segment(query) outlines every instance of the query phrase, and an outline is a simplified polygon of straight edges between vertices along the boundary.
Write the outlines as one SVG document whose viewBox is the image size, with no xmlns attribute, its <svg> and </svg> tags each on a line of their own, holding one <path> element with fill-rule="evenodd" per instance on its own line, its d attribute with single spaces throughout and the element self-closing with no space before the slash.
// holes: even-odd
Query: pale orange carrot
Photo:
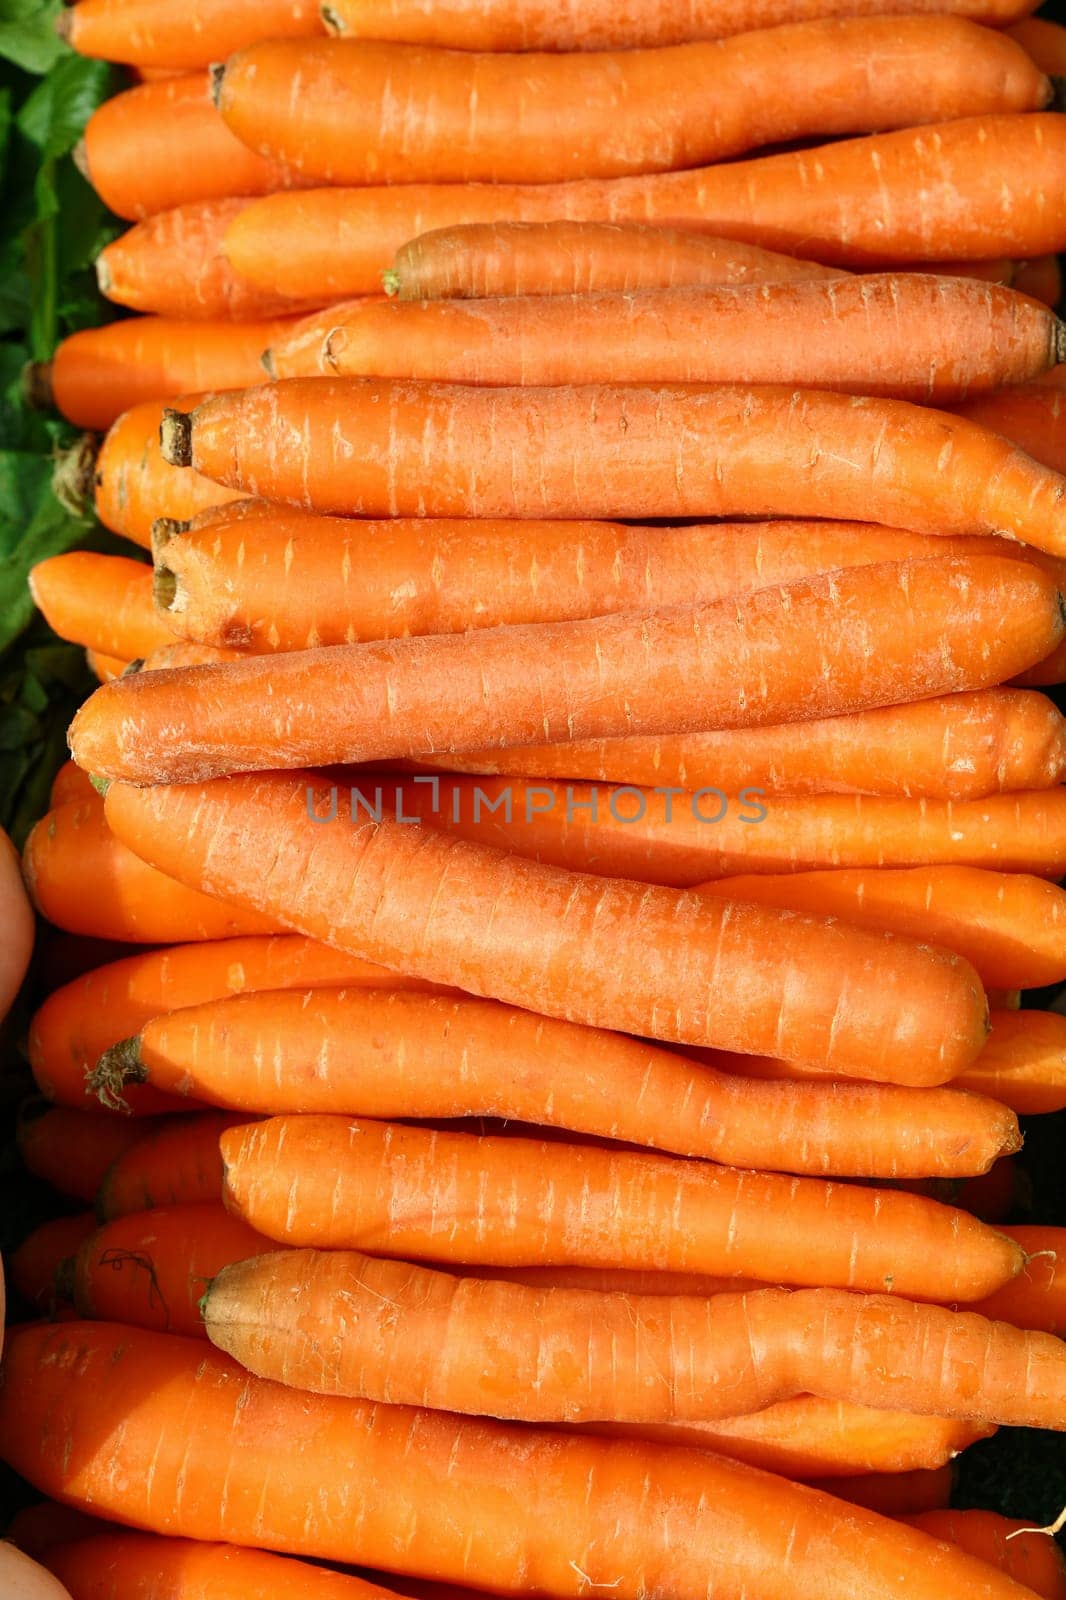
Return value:
<svg viewBox="0 0 1066 1600">
<path fill-rule="evenodd" d="M 296 38 L 321 32 L 322 24 L 317 7 L 308 0 L 197 0 L 179 14 L 160 0 L 83 0 L 60 15 L 59 31 L 79 54 L 135 65 L 139 68 L 193 69 L 206 66 L 262 36 Z"/>
<path fill-rule="evenodd" d="M 1023 1328 L 1037 1329 L 1066 1338 L 1066 1228 L 1045 1226 L 1019 1225 L 1002 1229 L 1022 1247 L 1027 1257 L 1025 1267 L 1012 1284 L 1005 1286 L 975 1308 L 989 1318 Z"/>
<path fill-rule="evenodd" d="M 151 401 L 129 410 L 112 425 L 101 446 L 93 468 L 95 511 L 104 525 L 142 546 L 150 547 L 152 522 L 162 516 L 186 519 L 207 508 L 221 507 L 240 498 L 235 491 L 224 488 L 194 472 L 177 470 L 162 460 L 158 435 L 165 405 Z M 200 397 L 186 397 L 180 404 L 198 403 Z"/>
<path fill-rule="evenodd" d="M 999 393 L 976 397 L 957 408 L 959 414 L 1008 439 L 1037 461 L 1057 472 L 1066 471 L 1066 393 L 1058 384 L 1036 383 L 1007 388 Z"/>
<path fill-rule="evenodd" d="M 174 640 L 174 631 L 153 604 L 153 568 L 141 561 L 81 549 L 50 557 L 32 567 L 28 579 L 33 599 L 59 637 L 128 662 Z"/>
</svg>

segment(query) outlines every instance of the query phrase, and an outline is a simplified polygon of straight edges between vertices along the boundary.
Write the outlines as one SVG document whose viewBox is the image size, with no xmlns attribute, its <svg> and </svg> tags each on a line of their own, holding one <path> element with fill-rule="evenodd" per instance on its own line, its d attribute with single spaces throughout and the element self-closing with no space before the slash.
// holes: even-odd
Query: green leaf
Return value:
<svg viewBox="0 0 1066 1600">
<path fill-rule="evenodd" d="M 67 49 L 55 32 L 56 19 L 64 8 L 59 0 L 0 0 L 0 56 L 28 72 L 40 74 L 49 71 Z"/>
<path fill-rule="evenodd" d="M 107 95 L 112 85 L 113 71 L 107 63 L 86 59 L 67 51 L 58 61 L 21 107 L 16 120 L 18 129 L 38 150 L 42 159 L 55 158 L 68 154 L 82 135 L 89 116 Z"/>
</svg>

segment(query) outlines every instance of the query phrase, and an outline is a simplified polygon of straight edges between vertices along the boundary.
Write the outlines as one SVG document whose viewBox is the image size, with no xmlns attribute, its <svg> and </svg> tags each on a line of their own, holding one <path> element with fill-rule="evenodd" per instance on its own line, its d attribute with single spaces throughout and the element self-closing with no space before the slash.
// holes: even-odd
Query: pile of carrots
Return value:
<svg viewBox="0 0 1066 1600">
<path fill-rule="evenodd" d="M 89 433 L 57 470 L 131 546 L 128 557 L 74 551 L 33 570 L 36 603 L 98 674 L 23 865 L 39 913 L 96 953 L 37 1010 L 27 1046 L 39 1092 L 19 1130 L 24 1165 L 70 1201 L 9 1263 L 29 1319 L 9 1334 L 0 1389 L 0 1455 L 45 1497 L 12 1531 L 77 1600 L 489 1594 L 687 1600 L 1065 1600 L 1066 1572 L 1050 1530 L 950 1507 L 952 1459 L 1002 1426 L 1066 1430 L 1066 1228 L 1014 1224 L 1023 1118 L 1066 1109 L 1066 1017 L 1020 999 L 1066 981 L 1066 722 L 1045 690 L 1066 681 L 1066 345 L 1056 253 L 1066 250 L 1066 33 L 1009 0 L 967 0 L 911 15 L 891 0 L 654 3 L 367 0 L 77 0 L 60 21 L 73 49 L 131 67 L 139 80 L 92 115 L 78 159 L 97 192 L 132 226 L 98 260 L 103 293 L 136 314 L 64 341 L 32 390 Z"/>
</svg>

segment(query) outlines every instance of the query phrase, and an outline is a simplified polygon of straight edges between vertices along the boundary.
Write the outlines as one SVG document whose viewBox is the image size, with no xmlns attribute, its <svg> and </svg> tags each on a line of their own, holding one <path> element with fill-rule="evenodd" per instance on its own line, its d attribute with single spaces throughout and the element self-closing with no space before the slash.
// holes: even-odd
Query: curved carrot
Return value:
<svg viewBox="0 0 1066 1600">
<path fill-rule="evenodd" d="M 1026 17 L 1007 28 L 1008 35 L 1022 46 L 1042 71 L 1056 75 L 1066 74 L 1066 28 L 1046 17 Z"/>
<path fill-rule="evenodd" d="M 589 1584 L 611 1583 L 619 1600 L 649 1592 L 700 1593 L 713 1581 L 722 1600 L 759 1590 L 766 1600 L 831 1600 L 845 1590 L 876 1600 L 907 1593 L 911 1600 L 1025 1600 L 1026 1590 L 959 1550 L 866 1512 L 842 1510 L 832 1497 L 699 1451 L 583 1437 L 289 1391 L 253 1378 L 199 1341 L 99 1324 L 18 1328 L 6 1346 L 0 1404 L 0 1454 L 35 1486 L 71 1502 L 173 1535 L 237 1541 L 513 1593 L 527 1586 L 534 1571 L 538 1588 L 563 1600 L 587 1594 Z M 287 1482 L 300 1486 L 291 1494 L 277 1492 L 278 1450 L 284 1451 Z M 824 1552 L 835 1552 L 830 1574 Z"/>
<path fill-rule="evenodd" d="M 835 265 L 855 267 L 1010 257 L 1021 259 L 1058 251 L 1066 241 L 1066 130 L 1055 113 L 978 117 L 676 173 L 545 185 L 406 185 L 352 189 L 326 188 L 253 200 L 229 226 L 224 246 L 234 271 L 276 292 L 321 303 L 376 291 L 398 248 L 422 232 L 468 222 L 587 220 L 648 223 L 708 232 Z"/>
<path fill-rule="evenodd" d="M 1047 307 L 997 285 L 965 279 L 897 273 L 824 280 L 573 296 L 532 296 L 484 300 L 370 301 L 349 306 L 343 321 L 325 340 L 321 367 L 338 376 L 405 379 L 495 386 L 585 383 L 789 383 L 854 394 L 890 396 L 928 403 L 959 401 L 972 393 L 1034 378 L 1066 354 L 1062 326 Z"/>
<path fill-rule="evenodd" d="M 1012 1284 L 999 1290 L 975 1308 L 991 1319 L 1009 1323 L 1017 1327 L 1042 1330 L 1066 1338 L 1066 1228 L 1028 1225 L 1021 1225 L 1002 1229 L 1006 1234 L 1020 1244 L 1027 1256 L 1025 1267 Z"/>
<path fill-rule="evenodd" d="M 317 7 L 308 0 L 196 0 L 179 15 L 165 0 L 83 0 L 60 15 L 57 31 L 82 55 L 138 66 L 188 70 L 207 66 L 260 37 L 294 38 L 321 33 L 322 24 Z"/>
<path fill-rule="evenodd" d="M 165 1092 L 216 1105 L 262 1112 L 338 1112 L 375 1118 L 436 1119 L 484 1115 L 561 1128 L 672 1152 L 762 1169 L 842 1176 L 926 1176 L 979 1172 L 1020 1142 L 1014 1116 L 992 1102 L 954 1092 L 843 1084 L 760 1084 L 692 1065 L 680 1057 L 616 1035 L 531 1015 L 493 1002 L 407 993 L 336 990 L 249 994 L 168 1013 L 146 1024 L 138 1035 L 106 1052 L 94 1077 L 102 1092 L 121 1098 L 124 1083 L 147 1082 Z"/>
<path fill-rule="evenodd" d="M 987 1044 L 973 1063 L 957 1076 L 956 1086 L 1000 1100 L 1021 1115 L 1049 1113 L 1066 1108 L 1066 1019 L 1053 1011 L 1027 1010 L 996 1010 L 992 1015 L 992 1029 Z"/>
<path fill-rule="evenodd" d="M 289 173 L 250 149 L 230 132 L 212 103 L 210 75 L 203 71 L 139 85 L 107 100 L 93 112 L 86 126 L 80 162 L 86 177 L 106 205 L 124 219 L 135 220 L 191 202 L 266 194 L 290 185 Z"/>
<path fill-rule="evenodd" d="M 77 549 L 39 562 L 30 570 L 29 585 L 35 602 L 59 637 L 128 661 L 174 640 L 174 631 L 153 602 L 153 570 L 144 562 L 120 556 L 111 556 Z"/>
<path fill-rule="evenodd" d="M 271 1248 L 271 1244 L 235 1216 L 228 1214 L 218 1201 L 158 1207 L 115 1217 L 82 1241 L 65 1266 L 71 1297 L 80 1316 L 194 1337 L 206 1337 L 199 1301 L 213 1278 L 227 1266 Z"/>
<path fill-rule="evenodd" d="M 845 716 L 763 728 L 643 738 L 638 737 L 450 754 L 425 763 L 445 770 L 539 778 L 568 778 L 652 789 L 657 783 L 691 791 L 714 785 L 733 795 L 748 785 L 771 794 L 863 793 L 916 798 L 966 800 L 1013 790 L 1054 787 L 1066 774 L 1066 740 L 1061 715 L 1047 697 L 1018 690 L 995 689 L 958 694 Z"/>
<path fill-rule="evenodd" d="M 232 266 L 221 246 L 227 230 L 250 202 L 242 198 L 224 198 L 197 202 L 189 202 L 143 220 L 106 247 L 97 258 L 97 274 L 102 294 L 122 305 L 172 318 L 252 321 L 298 313 L 324 303 L 316 298 L 291 297 L 282 289 L 257 285 Z M 258 346 L 252 359 L 272 340 L 268 336 Z M 191 382 L 185 388 L 207 387 L 204 383 Z M 241 381 L 258 382 L 259 375 Z M 261 336 L 253 329 L 252 341 Z"/>
<path fill-rule="evenodd" d="M 772 1054 L 828 1066 L 840 1075 L 902 1077 L 915 1086 L 938 1084 L 956 1075 L 977 1055 L 986 1033 L 984 994 L 969 964 L 929 947 L 764 908 L 718 905 L 702 896 L 570 874 L 390 820 L 324 826 L 309 817 L 328 796 L 298 779 L 259 776 L 200 785 L 143 789 L 112 783 L 105 800 L 109 825 L 145 858 L 267 915 L 277 906 L 288 926 L 402 971 L 553 1016 L 679 1043 Z M 841 961 L 846 965 L 849 1005 L 843 1014 L 839 1005 Z M 764 965 L 762 952 L 773 947 L 773 964 Z"/>
<path fill-rule="evenodd" d="M 980 1510 L 931 1510 L 908 1516 L 906 1522 L 937 1539 L 947 1540 L 992 1565 L 1045 1600 L 1066 1600 L 1066 1559 L 1055 1541 L 1023 1521 Z"/>
<path fill-rule="evenodd" d="M 1060 479 L 996 436 L 971 422 L 904 402 L 780 388 L 593 386 L 529 390 L 361 379 L 292 379 L 206 400 L 189 413 L 169 412 L 163 427 L 163 458 L 235 487 L 321 511 L 370 516 L 638 517 L 833 516 L 940 534 L 1005 533 L 1053 554 L 1066 555 L 1066 519 Z"/>
<path fill-rule="evenodd" d="M 222 1136 L 226 1204 L 259 1231 L 288 1246 L 367 1251 L 429 1262 L 646 1267 L 764 1277 L 774 1282 L 832 1286 L 946 1301 L 980 1299 L 1015 1276 L 1023 1260 L 1021 1249 L 963 1212 L 908 1193 L 753 1172 L 648 1154 L 529 1139 L 449 1133 L 338 1116 L 280 1116 Z"/>
<path fill-rule="evenodd" d="M 70 1300 L 70 1294 L 61 1292 L 57 1276 L 61 1264 L 75 1253 L 85 1239 L 96 1230 L 97 1222 L 93 1213 L 88 1211 L 44 1222 L 35 1228 L 5 1261 L 5 1272 L 9 1283 L 23 1301 L 39 1315 L 48 1317 L 61 1300 Z"/>
<path fill-rule="evenodd" d="M 28 1054 L 37 1087 L 51 1100 L 83 1110 L 102 1110 L 98 1096 L 87 1088 L 86 1075 L 106 1049 L 140 1030 L 150 1019 L 172 1008 L 194 1006 L 242 992 L 337 986 L 420 987 L 420 982 L 309 939 L 283 934 L 194 943 L 132 955 L 94 970 L 54 991 L 37 1010 L 29 1025 Z M 140 1112 L 183 1109 L 183 1101 L 145 1086 L 130 1085 L 124 1095 L 130 1110 Z"/>
<path fill-rule="evenodd" d="M 238 912 L 215 898 L 159 874 L 116 839 L 106 824 L 102 799 L 91 799 L 72 801 L 48 813 L 33 828 L 24 847 L 23 870 L 32 899 L 40 914 L 57 926 L 94 937 L 148 943 L 223 939 L 236 935 L 278 932 L 278 925 L 266 917 Z"/>
<path fill-rule="evenodd" d="M 64 1106 L 48 1108 L 31 1106 L 20 1116 L 17 1132 L 19 1155 L 28 1171 L 62 1193 L 89 1203 L 94 1200 L 104 1175 L 115 1160 L 147 1133 L 147 1123 L 140 1117 L 109 1118 L 90 1116 L 85 1111 Z"/>
<path fill-rule="evenodd" d="M 109 430 L 99 450 L 94 469 L 95 511 L 105 526 L 145 547 L 150 547 L 152 522 L 163 516 L 184 520 L 207 508 L 217 508 L 241 498 L 236 491 L 229 490 L 192 471 L 179 471 L 161 459 L 159 432 L 165 405 L 157 401 L 136 406 L 119 418 Z M 186 397 L 183 404 L 198 403 L 199 397 Z"/>
<path fill-rule="evenodd" d="M 202 1203 L 217 1204 L 222 1195 L 223 1165 L 218 1141 L 226 1131 L 248 1121 L 248 1115 L 216 1111 L 205 1111 L 167 1118 L 124 1151 L 108 1168 L 95 1197 L 97 1213 L 103 1223 L 137 1212 Z"/>
<path fill-rule="evenodd" d="M 817 20 L 655 50 L 560 53 L 533 58 L 496 51 L 478 54 L 389 42 L 263 39 L 231 57 L 215 79 L 216 102 L 228 126 L 244 144 L 313 181 L 342 184 L 449 182 L 542 183 L 693 168 L 784 141 L 950 121 L 959 116 L 1036 111 L 1049 104 L 1052 88 L 1020 44 L 958 17 L 873 18 Z"/>
</svg>

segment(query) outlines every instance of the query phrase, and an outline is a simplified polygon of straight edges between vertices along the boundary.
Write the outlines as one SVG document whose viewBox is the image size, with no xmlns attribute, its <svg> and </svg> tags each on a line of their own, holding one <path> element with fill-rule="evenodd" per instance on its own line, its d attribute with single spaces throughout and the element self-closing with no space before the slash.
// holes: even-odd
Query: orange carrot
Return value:
<svg viewBox="0 0 1066 1600">
<path fill-rule="evenodd" d="M 266 194 L 288 186 L 290 176 L 278 165 L 253 152 L 231 134 L 212 103 L 209 73 L 203 71 L 139 85 L 105 101 L 89 118 L 78 158 L 87 178 L 106 205 L 123 218 L 135 220 L 191 202 Z"/>
<path fill-rule="evenodd" d="M 1066 1228 L 1042 1226 L 1021 1225 L 1002 1229 L 1006 1234 L 1020 1244 L 1027 1256 L 1025 1267 L 1013 1283 L 996 1292 L 977 1308 L 987 1317 L 1023 1328 L 1037 1329 L 1066 1338 Z"/>
<path fill-rule="evenodd" d="M 1021 1250 L 963 1212 L 908 1193 L 740 1170 L 649 1154 L 513 1137 L 479 1136 L 332 1116 L 282 1116 L 227 1133 L 221 1139 L 227 1206 L 264 1234 L 288 1246 L 361 1250 L 431 1262 L 639 1267 L 756 1276 L 791 1284 L 825 1285 L 946 1301 L 980 1299 L 1015 1276 L 1024 1259 Z"/>
<path fill-rule="evenodd" d="M 250 994 L 169 1012 L 105 1054 L 93 1079 L 103 1096 L 121 1099 L 124 1083 L 142 1083 L 204 1103 L 262 1112 L 338 1112 L 375 1118 L 436 1119 L 483 1115 L 545 1125 L 667 1151 L 762 1169 L 839 1176 L 944 1176 L 985 1171 L 998 1156 L 1021 1145 L 1014 1115 L 987 1100 L 946 1091 L 840 1084 L 760 1084 L 703 1068 L 618 1035 L 551 1020 L 487 1001 L 409 993 L 336 989 Z"/>
<path fill-rule="evenodd" d="M 153 604 L 153 569 L 141 561 L 77 549 L 39 562 L 30 570 L 29 581 L 33 599 L 59 637 L 128 661 L 174 640 L 174 631 Z"/>
<path fill-rule="evenodd" d="M 1035 8 L 1025 0 L 876 0 L 756 0 L 736 0 L 732 5 L 716 0 L 629 3 L 623 11 L 603 0 L 524 5 L 518 10 L 500 0 L 453 0 L 415 7 L 397 0 L 330 0 L 324 18 L 330 31 L 355 38 L 397 40 L 471 50 L 597 50 L 666 45 L 692 39 L 717 38 L 808 18 L 926 12 L 956 12 L 995 27 L 1010 23 Z"/>
<path fill-rule="evenodd" d="M 1066 893 L 1056 885 L 1026 875 L 956 867 L 937 867 L 906 870 L 837 871 L 725 878 L 705 885 L 704 891 L 722 898 L 748 900 L 814 914 L 837 915 L 862 926 L 886 928 L 956 950 L 973 964 L 986 987 L 1033 988 L 1066 982 Z"/>
<path fill-rule="evenodd" d="M 69 1294 L 62 1294 L 57 1274 L 62 1262 L 75 1253 L 82 1243 L 97 1227 L 95 1216 L 89 1211 L 44 1222 L 34 1229 L 4 1263 L 8 1281 L 23 1301 L 39 1315 L 49 1316 L 61 1299 L 70 1299 Z"/>
<path fill-rule="evenodd" d="M 223 236 L 249 203 L 237 197 L 187 203 L 143 220 L 105 248 L 96 259 L 100 290 L 111 300 L 136 310 L 152 312 L 165 317 L 248 321 L 294 314 L 326 302 L 315 298 L 291 297 L 283 290 L 253 284 L 232 266 L 222 250 Z M 253 363 L 269 341 L 255 328 L 246 338 Z M 185 383 L 185 388 L 209 387 L 207 383 L 197 380 Z M 256 382 L 256 375 L 238 381 Z"/>
<path fill-rule="evenodd" d="M 764 908 L 712 902 L 704 896 L 575 875 L 391 820 L 325 826 L 310 819 L 327 796 L 300 780 L 278 775 L 230 778 L 206 785 L 141 789 L 112 783 L 105 800 L 109 824 L 140 855 L 239 904 L 282 915 L 287 926 L 396 969 L 552 1016 L 674 1042 L 786 1056 L 848 1074 L 931 1086 L 951 1079 L 975 1058 L 986 1035 L 985 1002 L 976 973 L 959 958 L 897 938 Z M 848 1008 L 839 1007 L 842 972 L 847 972 Z"/>
<path fill-rule="evenodd" d="M 194 1006 L 242 992 L 336 986 L 421 987 L 420 982 L 307 939 L 287 934 L 198 943 L 135 954 L 94 970 L 52 992 L 29 1022 L 28 1055 L 37 1086 L 51 1100 L 83 1110 L 102 1110 L 98 1097 L 86 1087 L 85 1077 L 104 1051 L 124 1037 L 138 1032 L 151 1018 L 172 1008 Z M 131 1110 L 139 1112 L 184 1109 L 183 1101 L 144 1086 L 130 1086 L 124 1095 Z"/>
<path fill-rule="evenodd" d="M 1008 439 L 1034 459 L 1056 472 L 1066 472 L 1066 392 L 1056 385 L 1039 383 L 1008 388 L 1000 393 L 976 397 L 958 408 L 959 414 Z"/>
<path fill-rule="evenodd" d="M 813 281 L 572 296 L 536 296 L 472 300 L 374 301 L 349 306 L 342 324 L 328 334 L 321 359 L 324 371 L 346 377 L 399 378 L 494 386 L 587 383 L 785 383 L 932 403 L 959 401 L 972 393 L 1031 379 L 1066 355 L 1062 326 L 1046 307 L 1001 286 L 964 279 L 900 273 Z"/>
<path fill-rule="evenodd" d="M 70 1506 L 61 1505 L 54 1501 L 43 1500 L 19 1509 L 6 1527 L 5 1537 L 35 1560 L 41 1561 L 60 1545 L 76 1540 L 84 1540 L 94 1535 L 109 1532 L 109 1525 Z"/>
<path fill-rule="evenodd" d="M 28 1171 L 62 1193 L 85 1202 L 93 1202 L 106 1171 L 119 1156 L 145 1136 L 148 1126 L 143 1118 L 108 1118 L 91 1116 L 84 1111 L 66 1107 L 47 1108 L 31 1104 L 19 1119 L 17 1134 L 20 1158 Z"/>
<path fill-rule="evenodd" d="M 734 795 L 747 785 L 771 794 L 866 793 L 930 799 L 967 800 L 1014 790 L 1053 787 L 1066 775 L 1066 730 L 1053 703 L 1041 695 L 1002 689 L 952 695 L 853 715 L 764 728 L 686 735 L 592 741 L 453 754 L 430 761 L 428 765 L 463 772 L 571 779 L 653 788 L 657 783 L 691 791 L 715 785 Z"/>
<path fill-rule="evenodd" d="M 115 1217 L 82 1241 L 65 1268 L 73 1301 L 80 1316 L 196 1337 L 206 1336 L 199 1303 L 210 1282 L 223 1268 L 272 1247 L 262 1237 L 215 1202 L 159 1207 Z"/>
<path fill-rule="evenodd" d="M 882 1473 L 821 1479 L 817 1487 L 854 1505 L 861 1506 L 887 1517 L 898 1518 L 948 1507 L 953 1486 L 953 1471 L 949 1464 L 937 1469 L 894 1473 Z"/>
<path fill-rule="evenodd" d="M 1037 1010 L 1013 1011 L 993 1012 L 991 1034 L 979 1057 L 958 1076 L 956 1086 L 998 1099 L 1022 1115 L 1048 1113 L 1066 1108 L 1066 1019 L 1057 1013 Z"/>
<path fill-rule="evenodd" d="M 113 836 L 106 823 L 102 799 L 73 800 L 48 813 L 32 829 L 23 852 L 23 870 L 32 899 L 40 914 L 57 926 L 94 937 L 144 943 L 224 939 L 233 935 L 273 933 L 279 929 L 269 918 L 241 913 L 209 896 L 156 872 Z"/>
<path fill-rule="evenodd" d="M 1014 286 L 1018 292 L 1038 300 L 1050 307 L 1056 307 L 1062 298 L 1063 292 L 1062 274 L 1057 255 L 1050 254 L 1037 257 L 1034 261 L 1019 263 L 1014 278 Z"/>
<path fill-rule="evenodd" d="M 1061 643 L 1044 660 L 1016 676 L 1012 682 L 1021 687 L 1045 687 L 1059 684 L 1066 680 L 1066 650 Z"/>
<path fill-rule="evenodd" d="M 112 681 L 114 678 L 122 676 L 129 666 L 129 662 L 87 648 L 86 653 L 86 665 L 100 683 Z"/>
<path fill-rule="evenodd" d="M 261 351 L 271 340 L 284 334 L 289 325 L 285 320 L 262 319 L 237 323 L 150 316 L 129 318 L 100 327 L 80 330 L 62 341 L 46 373 L 54 405 L 67 420 L 77 426 L 102 431 L 110 427 L 125 411 L 146 401 L 182 395 L 189 392 L 253 384 L 262 380 Z"/>
<path fill-rule="evenodd" d="M 96 792 L 88 775 L 69 760 L 58 769 L 52 784 L 49 796 L 49 810 L 73 800 L 89 800 Z"/>
<path fill-rule="evenodd" d="M 207 508 L 220 507 L 239 498 L 236 492 L 222 487 L 192 471 L 179 471 L 162 460 L 158 435 L 165 405 L 155 401 L 134 407 L 113 424 L 101 446 L 94 467 L 95 510 L 101 521 L 109 528 L 145 547 L 150 547 L 152 522 L 163 515 L 184 520 Z M 198 403 L 199 397 L 186 397 L 182 404 Z"/>
<path fill-rule="evenodd" d="M 982 114 L 1039 111 L 1051 98 L 1051 85 L 1016 42 L 958 17 L 873 17 L 819 20 L 653 50 L 560 53 L 531 59 L 521 54 L 460 52 L 390 42 L 264 39 L 231 57 L 215 78 L 216 103 L 227 125 L 245 145 L 316 182 L 344 184 L 500 181 L 522 184 L 659 172 L 706 165 L 759 147 L 813 136 L 880 131 Z"/>
<path fill-rule="evenodd" d="M 96 1196 L 97 1215 L 105 1222 L 134 1213 L 165 1207 L 203 1203 L 217 1204 L 222 1195 L 223 1167 L 219 1144 L 222 1133 L 249 1120 L 247 1114 L 206 1111 L 166 1119 L 121 1154 L 106 1171 Z"/>
<path fill-rule="evenodd" d="M 82 55 L 147 67 L 189 70 L 207 66 L 260 37 L 293 38 L 320 33 L 322 26 L 317 7 L 308 0 L 197 0 L 179 15 L 163 0 L 81 0 L 60 16 L 57 31 Z"/>
<path fill-rule="evenodd" d="M 329 188 L 255 199 L 229 224 L 224 249 L 234 271 L 276 292 L 320 303 L 375 291 L 400 246 L 425 231 L 470 222 L 587 220 L 660 224 L 724 236 L 835 265 L 862 267 L 1010 256 L 1021 260 L 1060 250 L 1066 242 L 1066 131 L 1058 114 L 977 117 L 678 173 L 543 185 L 409 185 L 355 189 Z"/>
<path fill-rule="evenodd" d="M 1022 46 L 1041 70 L 1047 74 L 1061 75 L 1066 74 L 1066 29 L 1052 20 L 1042 17 L 1025 17 L 1007 29 L 1009 36 Z"/>
<path fill-rule="evenodd" d="M 832 1497 L 700 1451 L 579 1436 L 300 1393 L 244 1375 L 234 1363 L 196 1341 L 101 1323 L 54 1328 L 31 1326 L 14 1331 L 5 1351 L 0 1407 L 0 1454 L 32 1484 L 69 1502 L 170 1534 L 247 1543 L 514 1594 L 530 1586 L 565 1600 L 609 1582 L 619 1600 L 650 1593 L 703 1594 L 713 1583 L 719 1600 L 759 1592 L 764 1600 L 832 1600 L 843 1592 L 881 1600 L 906 1592 L 909 1600 L 1026 1600 L 1026 1590 L 958 1549 L 872 1514 L 842 1510 Z M 293 1494 L 278 1489 L 280 1456 Z"/>
<path fill-rule="evenodd" d="M 996 436 L 965 420 L 903 402 L 780 388 L 593 386 L 524 390 L 351 379 L 294 379 L 213 397 L 189 412 L 168 411 L 163 428 L 163 457 L 239 489 L 322 511 L 371 516 L 638 517 L 816 516 L 875 521 L 927 533 L 1004 533 L 1057 555 L 1066 554 L 1066 519 L 1060 479 Z"/>
<path fill-rule="evenodd" d="M 980 1510 L 945 1510 L 928 1511 L 908 1516 L 905 1521 L 936 1539 L 947 1540 L 993 1566 L 1046 1600 L 1066 1600 L 1066 1562 L 1056 1541 L 1023 1521 Z"/>
</svg>

